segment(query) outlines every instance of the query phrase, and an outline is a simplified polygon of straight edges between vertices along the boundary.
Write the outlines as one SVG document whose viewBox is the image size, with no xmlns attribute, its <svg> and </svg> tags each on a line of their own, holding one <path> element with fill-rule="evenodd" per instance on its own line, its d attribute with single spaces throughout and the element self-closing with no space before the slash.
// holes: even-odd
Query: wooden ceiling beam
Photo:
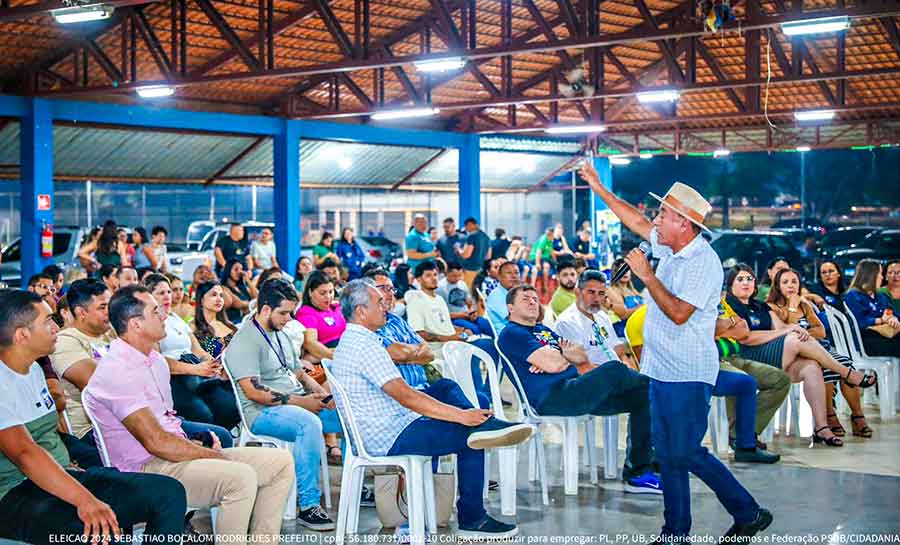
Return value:
<svg viewBox="0 0 900 545">
<path fill-rule="evenodd" d="M 247 67 L 251 70 L 257 70 L 261 68 L 262 64 L 258 58 L 250 51 L 249 47 L 244 44 L 219 11 L 210 0 L 194 0 L 209 20 L 219 33 L 228 43 L 230 47 L 242 60 Z"/>
</svg>

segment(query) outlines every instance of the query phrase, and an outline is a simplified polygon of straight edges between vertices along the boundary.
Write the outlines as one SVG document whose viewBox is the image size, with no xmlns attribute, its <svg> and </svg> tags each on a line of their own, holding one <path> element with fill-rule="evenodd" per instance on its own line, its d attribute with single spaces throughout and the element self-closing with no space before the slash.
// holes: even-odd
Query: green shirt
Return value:
<svg viewBox="0 0 900 545">
<path fill-rule="evenodd" d="M 317 244 L 313 249 L 313 253 L 315 257 L 322 258 L 333 251 L 328 247 L 321 244 Z"/>
<path fill-rule="evenodd" d="M 551 307 L 554 313 L 558 316 L 564 312 L 569 306 L 575 302 L 576 296 L 574 290 L 568 290 L 558 286 L 550 302 Z"/>
<path fill-rule="evenodd" d="M 542 235 L 534 245 L 530 255 L 530 260 L 535 261 L 537 254 L 537 249 L 541 250 L 541 259 L 548 261 L 552 260 L 553 243 L 552 238 Z"/>
<path fill-rule="evenodd" d="M 32 364 L 27 375 L 18 374 L 0 360 L 0 383 L 4 392 L 0 399 L 0 430 L 23 425 L 36 443 L 50 454 L 53 459 L 63 467 L 69 466 L 71 462 L 68 454 L 57 431 L 57 414 L 56 407 L 40 367 L 36 362 Z M 18 466 L 0 452 L 0 498 L 27 479 Z"/>
<path fill-rule="evenodd" d="M 879 291 L 883 294 L 890 300 L 892 308 L 895 314 L 896 315 L 900 315 L 900 299 L 896 299 L 892 297 L 890 290 L 886 287 L 882 287 Z"/>
</svg>

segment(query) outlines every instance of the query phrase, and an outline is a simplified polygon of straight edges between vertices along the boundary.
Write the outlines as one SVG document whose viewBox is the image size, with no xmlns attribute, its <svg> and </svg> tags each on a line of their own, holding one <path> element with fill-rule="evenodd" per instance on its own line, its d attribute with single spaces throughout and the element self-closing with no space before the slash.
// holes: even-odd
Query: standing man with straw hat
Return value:
<svg viewBox="0 0 900 545">
<path fill-rule="evenodd" d="M 713 490 L 734 521 L 724 536 L 752 536 L 768 527 L 774 519 L 769 511 L 762 508 L 722 463 L 701 445 L 706 430 L 711 394 L 719 368 L 717 352 L 713 340 L 723 278 L 722 262 L 701 234 L 711 206 L 697 191 L 682 183 L 675 183 L 663 198 L 649 193 L 662 204 L 652 223 L 635 208 L 617 197 L 600 183 L 596 170 L 587 163 L 579 173 L 625 226 L 651 243 L 653 256 L 660 259 L 655 274 L 644 252 L 638 249 L 632 250 L 625 259 L 633 274 L 643 281 L 649 292 L 645 330 L 652 333 L 644 337 L 641 372 L 650 378 L 651 433 L 664 491 L 664 525 L 661 532 L 662 542 L 681 543 L 689 534 L 691 526 L 689 473 L 693 473 Z"/>
</svg>

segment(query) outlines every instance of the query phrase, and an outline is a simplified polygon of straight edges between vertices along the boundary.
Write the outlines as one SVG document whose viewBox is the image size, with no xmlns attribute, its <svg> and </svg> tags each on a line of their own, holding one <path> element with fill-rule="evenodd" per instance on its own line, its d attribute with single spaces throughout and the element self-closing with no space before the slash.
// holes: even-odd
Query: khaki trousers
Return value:
<svg viewBox="0 0 900 545">
<path fill-rule="evenodd" d="M 200 459 L 177 463 L 155 458 L 145 464 L 142 471 L 173 477 L 180 481 L 186 490 L 188 506 L 197 508 L 218 507 L 216 522 L 217 536 L 228 536 L 226 543 L 245 543 L 248 532 L 262 543 L 278 543 L 286 501 L 294 482 L 293 456 L 286 449 L 243 447 L 223 450 L 227 459 Z"/>
<path fill-rule="evenodd" d="M 736 356 L 720 361 L 720 368 L 728 371 L 743 372 L 752 376 L 757 382 L 757 406 L 755 428 L 755 432 L 760 435 L 783 402 L 789 391 L 791 383 L 789 377 L 784 371 L 773 366 Z M 734 438 L 735 402 L 733 397 L 726 398 L 728 416 L 730 427 L 729 436 Z"/>
<path fill-rule="evenodd" d="M 466 284 L 470 290 L 470 291 L 474 291 L 473 285 L 476 277 L 480 271 L 472 271 L 464 269 L 463 272 L 463 279 Z"/>
</svg>

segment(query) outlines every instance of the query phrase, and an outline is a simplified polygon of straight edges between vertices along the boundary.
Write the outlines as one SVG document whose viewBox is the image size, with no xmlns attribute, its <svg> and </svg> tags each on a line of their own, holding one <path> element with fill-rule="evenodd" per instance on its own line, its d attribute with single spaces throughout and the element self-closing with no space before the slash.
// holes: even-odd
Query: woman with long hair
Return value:
<svg viewBox="0 0 900 545">
<path fill-rule="evenodd" d="M 224 288 L 217 281 L 201 283 L 196 290 L 197 303 L 192 324 L 193 332 L 202 348 L 214 358 L 219 357 L 230 341 L 237 328 L 228 318 L 225 312 Z"/>
<path fill-rule="evenodd" d="M 620 320 L 627 320 L 644 302 L 643 298 L 639 291 L 634 287 L 630 270 L 627 270 L 617 283 L 611 283 L 607 291 L 607 295 L 613 311 Z M 618 271 L 625 263 L 624 258 L 619 258 L 612 263 L 611 271 Z"/>
<path fill-rule="evenodd" d="M 809 290 L 823 299 L 825 303 L 833 307 L 842 313 L 846 312 L 844 301 L 844 295 L 846 291 L 846 287 L 844 277 L 838 264 L 832 260 L 824 260 L 819 264 L 818 271 L 818 282 Z"/>
<path fill-rule="evenodd" d="M 87 242 L 79 251 L 78 257 L 82 262 L 94 260 L 101 266 L 109 264 L 118 267 L 128 263 L 127 245 L 118 238 L 118 228 L 115 222 L 111 220 L 107 220 L 104 224 L 96 241 L 92 240 Z"/>
<path fill-rule="evenodd" d="M 854 368 L 850 358 L 836 352 L 827 337 L 827 330 L 818 316 L 815 305 L 801 295 L 802 285 L 799 272 L 793 269 L 782 269 L 776 275 L 767 299 L 768 304 L 782 322 L 789 325 L 796 324 L 807 330 L 812 338 L 816 339 L 829 353 L 834 359 L 850 369 Z M 845 432 L 834 410 L 834 396 L 836 392 L 836 385 L 840 382 L 842 394 L 851 408 L 851 421 L 853 429 L 853 435 L 868 438 L 872 436 L 872 430 L 866 423 L 861 402 L 859 389 L 851 387 L 840 379 L 840 374 L 823 368 L 823 378 L 825 385 L 826 414 L 830 428 L 836 436 L 843 437 Z"/>
<path fill-rule="evenodd" d="M 295 264 L 294 286 L 298 293 L 302 293 L 304 289 L 304 284 L 305 280 L 313 270 L 313 263 L 311 258 L 307 256 L 301 256 Z"/>
<path fill-rule="evenodd" d="M 888 262 L 884 268 L 885 278 L 885 285 L 881 288 L 880 292 L 886 296 L 890 301 L 895 314 L 900 313 L 900 260 L 895 259 Z"/>
<path fill-rule="evenodd" d="M 838 373 L 850 385 L 865 388 L 875 385 L 878 377 L 846 368 L 838 362 L 801 326 L 785 324 L 766 304 L 758 301 L 755 275 L 752 268 L 742 263 L 732 268 L 727 275 L 725 304 L 746 321 L 751 331 L 741 344 L 741 356 L 747 359 L 764 363 L 783 369 L 794 383 L 802 382 L 805 395 L 811 406 L 815 425 L 813 442 L 835 447 L 843 446 L 842 440 L 835 436 L 828 425 L 825 403 L 825 387 L 821 367 Z"/>
<path fill-rule="evenodd" d="M 257 290 L 252 284 L 249 271 L 245 271 L 241 260 L 233 259 L 228 261 L 222 271 L 220 282 L 231 297 L 226 302 L 226 314 L 232 323 L 238 323 L 242 321 L 243 317 L 249 310 L 250 302 L 256 298 Z"/>
<path fill-rule="evenodd" d="M 296 314 L 296 319 L 306 327 L 304 345 L 305 359 L 316 363 L 326 359 L 333 359 L 335 348 L 346 327 L 346 322 L 341 312 L 340 307 L 334 297 L 334 284 L 332 278 L 322 271 L 314 271 L 307 280 L 302 297 L 302 305 Z"/>
<path fill-rule="evenodd" d="M 758 301 L 765 303 L 776 274 L 781 270 L 791 268 L 790 264 L 786 257 L 778 256 L 769 261 L 766 267 L 766 276 L 762 283 L 757 283 L 757 293 L 756 297 Z"/>
<path fill-rule="evenodd" d="M 142 227 L 135 227 L 132 231 L 132 245 L 134 252 L 132 259 L 132 264 L 136 269 L 147 268 L 151 268 L 155 270 L 159 270 L 159 265 L 155 254 L 150 244 L 146 230 Z"/>
<path fill-rule="evenodd" d="M 172 301 L 171 286 L 165 276 L 155 273 L 148 276 L 143 282 L 167 315 L 165 323 L 166 336 L 159 344 L 159 350 L 169 363 L 172 375 L 170 382 L 175 410 L 181 416 L 190 421 L 214 424 L 228 430 L 234 427 L 240 421 L 235 398 L 229 382 L 223 375 L 221 363 L 204 350 L 188 325 L 179 317 L 171 312 Z"/>
<path fill-rule="evenodd" d="M 95 258 L 96 245 L 100 237 L 101 232 L 101 228 L 94 226 L 90 231 L 85 234 L 80 242 L 78 254 L 79 265 L 90 275 L 98 271 L 102 266 Z M 89 245 L 92 249 L 89 251 L 82 253 Z"/>
<path fill-rule="evenodd" d="M 882 285 L 882 266 L 878 261 L 871 259 L 863 259 L 858 264 L 853 278 L 844 299 L 848 308 L 853 314 L 860 328 L 863 345 L 867 355 L 900 358 L 900 321 L 894 313 L 888 297 L 879 291 Z"/>
<path fill-rule="evenodd" d="M 169 281 L 172 291 L 172 312 L 178 316 L 187 323 L 194 319 L 194 307 L 191 303 L 184 289 L 184 284 L 180 277 L 171 273 L 165 273 L 164 275 Z"/>
</svg>

